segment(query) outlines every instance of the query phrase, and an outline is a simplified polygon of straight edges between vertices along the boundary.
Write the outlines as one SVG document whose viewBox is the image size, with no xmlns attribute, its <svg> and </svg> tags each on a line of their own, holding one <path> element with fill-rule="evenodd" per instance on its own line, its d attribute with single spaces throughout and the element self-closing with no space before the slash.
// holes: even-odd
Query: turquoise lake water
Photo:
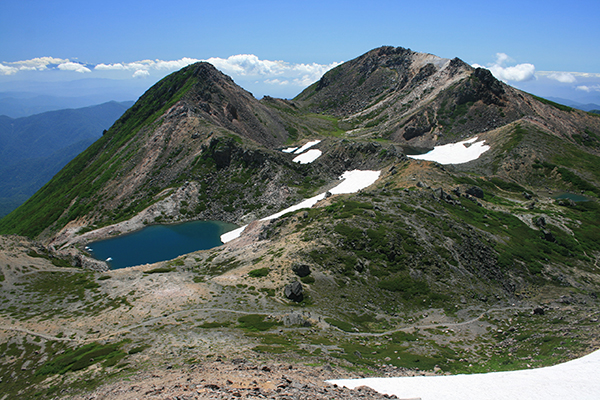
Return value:
<svg viewBox="0 0 600 400">
<path fill-rule="evenodd" d="M 172 259 L 184 254 L 200 250 L 204 250 L 219 246 L 223 244 L 220 239 L 221 235 L 238 227 L 237 225 L 213 221 L 195 221 L 172 225 L 153 225 L 133 233 L 88 244 L 92 255 L 97 259 L 102 260 L 113 259 L 108 262 L 111 269 L 118 269 L 142 264 L 151 263 Z"/>
<path fill-rule="evenodd" d="M 575 202 L 581 202 L 590 201 L 591 199 L 585 196 L 577 194 L 569 193 L 563 193 L 552 197 L 555 199 L 569 199 Z"/>
</svg>

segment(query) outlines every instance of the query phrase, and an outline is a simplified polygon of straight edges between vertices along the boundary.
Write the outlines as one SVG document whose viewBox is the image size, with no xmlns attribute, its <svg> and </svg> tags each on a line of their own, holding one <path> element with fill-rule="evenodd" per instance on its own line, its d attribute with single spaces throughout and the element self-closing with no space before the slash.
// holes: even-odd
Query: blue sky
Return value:
<svg viewBox="0 0 600 400">
<path fill-rule="evenodd" d="M 194 1 L 182 0 L 160 1 L 132 1 L 128 0 L 95 2 L 64 0 L 0 0 L 0 91 L 45 91 L 68 96 L 102 90 L 117 97 L 136 97 L 162 77 L 188 63 L 198 60 L 210 60 L 242 86 L 260 98 L 265 94 L 281 97 L 292 97 L 329 68 L 382 45 L 401 46 L 447 58 L 458 57 L 468 63 L 491 68 L 496 76 L 517 87 L 545 96 L 567 97 L 580 101 L 600 99 L 600 25 L 598 21 L 600 1 L 509 1 L 488 3 L 479 1 L 311 1 Z"/>
</svg>

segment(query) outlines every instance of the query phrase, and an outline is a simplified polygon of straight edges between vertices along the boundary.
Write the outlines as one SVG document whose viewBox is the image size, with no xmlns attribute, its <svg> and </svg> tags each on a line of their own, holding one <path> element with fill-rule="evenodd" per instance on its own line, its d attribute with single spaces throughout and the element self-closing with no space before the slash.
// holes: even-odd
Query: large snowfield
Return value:
<svg viewBox="0 0 600 400">
<path fill-rule="evenodd" d="M 483 153 L 490 149 L 490 145 L 484 145 L 485 141 L 475 142 L 477 141 L 477 137 L 460 142 L 448 144 L 440 146 L 435 146 L 433 150 L 425 154 L 419 155 L 407 155 L 411 158 L 420 160 L 433 161 L 442 164 L 460 164 L 475 160 Z"/>
<path fill-rule="evenodd" d="M 351 388 L 367 386 L 383 394 L 394 395 L 402 399 L 441 400 L 464 400 L 468 399 L 495 400 L 595 400 L 600 399 L 600 349 L 584 357 L 561 364 L 549 367 L 516 371 L 466 375 L 431 376 L 351 379 L 332 380 L 328 382 Z"/>
</svg>

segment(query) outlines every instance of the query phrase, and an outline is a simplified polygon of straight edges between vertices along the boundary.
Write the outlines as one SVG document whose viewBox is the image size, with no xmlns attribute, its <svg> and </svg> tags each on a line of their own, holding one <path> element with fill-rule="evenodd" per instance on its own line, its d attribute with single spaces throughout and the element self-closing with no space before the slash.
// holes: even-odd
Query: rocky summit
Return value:
<svg viewBox="0 0 600 400">
<path fill-rule="evenodd" d="M 258 100 L 208 63 L 196 63 L 170 75 L 149 89 L 108 131 L 19 208 L 0 220 L 0 398 L 279 398 L 375 398 L 373 391 L 336 388 L 325 380 L 369 376 L 409 376 L 515 370 L 551 365 L 583 355 L 599 348 L 600 226 L 600 117 L 525 93 L 496 80 L 487 69 L 474 69 L 457 58 L 451 60 L 402 48 L 381 47 L 336 67 L 290 101 L 268 97 Z M 93 258 L 87 247 L 90 242 L 136 231 L 148 225 L 176 223 L 195 220 L 219 220 L 245 226 L 221 246 L 184 255 L 169 261 L 116 270 Z M 371 171 L 372 182 L 356 171 Z"/>
</svg>

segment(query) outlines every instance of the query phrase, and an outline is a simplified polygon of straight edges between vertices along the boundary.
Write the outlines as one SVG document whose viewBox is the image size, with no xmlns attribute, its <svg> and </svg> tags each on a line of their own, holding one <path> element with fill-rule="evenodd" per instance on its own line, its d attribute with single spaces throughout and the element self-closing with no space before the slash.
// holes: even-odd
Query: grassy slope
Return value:
<svg viewBox="0 0 600 400">
<path fill-rule="evenodd" d="M 101 199 L 90 199 L 112 177 L 120 166 L 119 160 L 114 157 L 133 139 L 139 131 L 150 125 L 185 94 L 196 81 L 191 67 L 187 70 L 169 75 L 145 93 L 136 104 L 129 109 L 111 128 L 108 132 L 61 170 L 56 176 L 20 207 L 0 221 L 0 233 L 5 234 L 15 233 L 31 237 L 35 237 L 55 223 L 60 226 L 88 212 Z M 75 199 L 79 199 L 77 205 L 65 213 Z"/>
</svg>

